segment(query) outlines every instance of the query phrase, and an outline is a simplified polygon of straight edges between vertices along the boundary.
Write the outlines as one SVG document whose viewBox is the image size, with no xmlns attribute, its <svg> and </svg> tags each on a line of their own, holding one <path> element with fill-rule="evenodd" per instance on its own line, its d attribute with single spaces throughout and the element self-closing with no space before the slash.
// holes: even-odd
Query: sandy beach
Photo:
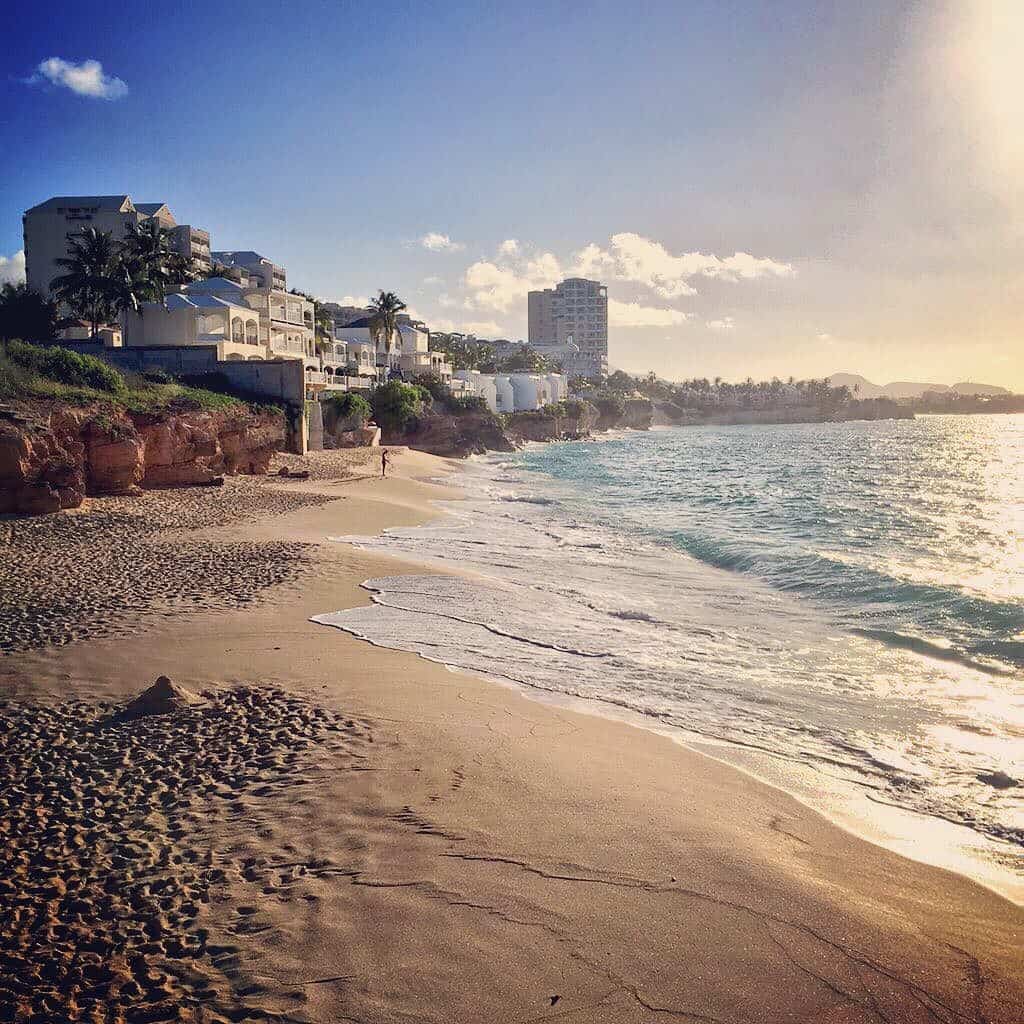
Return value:
<svg viewBox="0 0 1024 1024">
<path fill-rule="evenodd" d="M 368 602 L 362 580 L 403 572 L 403 564 L 326 539 L 421 523 L 438 513 L 432 502 L 458 493 L 436 483 L 453 465 L 421 453 L 399 452 L 388 480 L 375 477 L 373 456 L 356 450 L 286 460 L 310 478 L 228 479 L 224 488 L 148 493 L 139 499 L 96 499 L 74 514 L 0 522 L 0 892 L 0 1021 L 528 1022 L 955 1022 L 1010 1024 L 1024 1019 L 1024 910 L 962 877 L 908 860 L 847 833 L 783 792 L 661 736 L 616 721 L 541 704 L 514 691 L 316 624 L 310 617 Z M 186 692 L 168 713 L 125 718 L 122 708 L 162 675 Z"/>
</svg>

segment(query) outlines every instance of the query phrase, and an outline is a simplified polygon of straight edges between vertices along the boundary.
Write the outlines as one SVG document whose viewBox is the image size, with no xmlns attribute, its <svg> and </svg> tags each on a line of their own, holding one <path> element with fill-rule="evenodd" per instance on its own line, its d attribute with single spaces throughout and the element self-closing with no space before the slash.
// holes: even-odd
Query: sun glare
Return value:
<svg viewBox="0 0 1024 1024">
<path fill-rule="evenodd" d="M 966 15 L 954 46 L 969 101 L 991 170 L 1004 178 L 1004 184 L 1008 184 L 1024 170 L 1024 136 L 1020 129 L 1024 119 L 1024 6 L 1021 0 L 976 0 Z"/>
</svg>

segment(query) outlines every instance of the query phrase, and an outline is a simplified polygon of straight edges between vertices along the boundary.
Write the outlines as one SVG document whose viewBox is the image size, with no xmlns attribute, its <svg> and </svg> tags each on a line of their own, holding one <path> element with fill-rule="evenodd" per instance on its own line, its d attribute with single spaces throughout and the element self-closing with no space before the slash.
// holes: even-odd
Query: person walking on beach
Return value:
<svg viewBox="0 0 1024 1024">
<path fill-rule="evenodd" d="M 389 458 L 389 454 L 386 448 L 381 448 L 381 473 L 382 479 L 386 477 L 386 472 Z"/>
</svg>

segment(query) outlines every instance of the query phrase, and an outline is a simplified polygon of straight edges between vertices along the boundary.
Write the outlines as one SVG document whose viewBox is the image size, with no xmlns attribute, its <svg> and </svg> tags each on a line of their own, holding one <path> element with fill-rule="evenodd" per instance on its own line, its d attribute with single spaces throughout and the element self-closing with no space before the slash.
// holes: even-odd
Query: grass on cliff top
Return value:
<svg viewBox="0 0 1024 1024">
<path fill-rule="evenodd" d="M 120 372 L 101 360 L 65 349 L 30 345 L 16 340 L 0 344 L 0 401 L 23 400 L 50 400 L 77 406 L 105 403 L 128 411 L 138 412 L 242 410 L 249 404 L 237 397 L 202 388 L 187 386 L 161 374 L 150 376 Z"/>
</svg>

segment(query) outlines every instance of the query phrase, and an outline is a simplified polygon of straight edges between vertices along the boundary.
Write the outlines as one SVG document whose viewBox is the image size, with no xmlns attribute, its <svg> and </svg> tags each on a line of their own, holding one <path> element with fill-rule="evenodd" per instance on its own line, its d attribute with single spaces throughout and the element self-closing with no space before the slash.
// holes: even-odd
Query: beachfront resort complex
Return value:
<svg viewBox="0 0 1024 1024">
<path fill-rule="evenodd" d="M 109 357 L 114 349 L 130 349 L 148 353 L 154 364 L 164 359 L 168 350 L 190 348 L 188 366 L 197 367 L 198 351 L 203 350 L 206 367 L 241 362 L 302 361 L 306 397 L 311 400 L 346 391 L 367 391 L 387 381 L 431 378 L 457 397 L 478 397 L 495 413 L 537 410 L 567 398 L 569 376 L 594 376 L 607 372 L 607 289 L 598 282 L 570 278 L 552 289 L 529 293 L 529 345 L 543 358 L 543 373 L 526 368 L 506 373 L 454 368 L 443 351 L 433 349 L 428 325 L 400 311 L 386 330 L 381 330 L 375 308 L 324 302 L 319 322 L 316 301 L 288 284 L 287 269 L 254 250 L 212 250 L 210 232 L 190 224 L 179 224 L 167 203 L 135 203 L 129 194 L 105 196 L 56 196 L 30 208 L 23 216 L 27 286 L 48 297 L 75 240 L 92 228 L 119 244 L 142 228 L 165 230 L 168 247 L 181 259 L 184 270 L 180 284 L 157 301 L 150 301 L 97 326 L 81 320 L 61 329 L 60 340 Z M 504 343 L 513 351 L 521 351 L 527 343 Z M 173 365 L 186 366 L 179 355 Z"/>
</svg>

